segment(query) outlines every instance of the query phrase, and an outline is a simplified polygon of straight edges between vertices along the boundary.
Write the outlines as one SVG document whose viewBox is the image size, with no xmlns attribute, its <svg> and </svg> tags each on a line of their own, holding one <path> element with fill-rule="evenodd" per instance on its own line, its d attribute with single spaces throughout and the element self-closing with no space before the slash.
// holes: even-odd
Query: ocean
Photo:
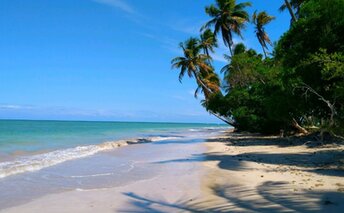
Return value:
<svg viewBox="0 0 344 213">
<path fill-rule="evenodd" d="M 139 122 L 113 122 L 67 121 L 41 121 L 19 120 L 0 120 L 0 179 L 6 177 L 23 173 L 36 171 L 68 161 L 79 159 L 99 153 L 115 149 L 121 146 L 135 143 L 148 142 L 152 142 L 177 139 L 184 137 L 198 131 L 229 128 L 225 125 L 215 124 L 181 123 L 161 123 Z"/>
</svg>

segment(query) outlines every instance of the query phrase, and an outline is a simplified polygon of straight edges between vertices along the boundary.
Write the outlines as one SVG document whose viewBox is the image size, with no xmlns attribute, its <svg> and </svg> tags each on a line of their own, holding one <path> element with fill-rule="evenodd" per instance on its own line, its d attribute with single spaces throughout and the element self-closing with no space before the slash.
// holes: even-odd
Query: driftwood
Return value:
<svg viewBox="0 0 344 213">
<path fill-rule="evenodd" d="M 306 129 L 299 125 L 297 121 L 293 118 L 292 121 L 292 126 L 297 129 L 300 133 L 304 134 L 308 134 L 309 133 Z"/>
</svg>

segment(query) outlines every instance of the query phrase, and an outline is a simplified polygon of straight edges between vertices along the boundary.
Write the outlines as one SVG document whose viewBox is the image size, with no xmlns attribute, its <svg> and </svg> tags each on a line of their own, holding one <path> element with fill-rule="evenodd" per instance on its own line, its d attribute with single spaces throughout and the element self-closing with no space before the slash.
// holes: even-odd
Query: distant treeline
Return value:
<svg viewBox="0 0 344 213">
<path fill-rule="evenodd" d="M 292 133 L 297 132 L 307 133 L 316 131 L 329 133 L 340 138 L 344 133 L 344 0 L 285 0 L 279 9 L 288 11 L 291 16 L 290 29 L 273 45 L 264 27 L 275 18 L 264 12 L 255 11 L 253 15 L 247 14 L 246 8 L 251 6 L 251 2 L 238 3 L 234 0 L 215 0 L 214 4 L 206 7 L 205 12 L 211 18 L 201 29 L 201 34 L 199 38 L 190 38 L 180 44 L 184 54 L 172 60 L 172 66 L 180 70 L 179 78 L 181 81 L 185 74 L 194 78 L 198 86 L 195 92 L 195 97 L 199 92 L 203 93 L 205 98 L 201 103 L 210 113 L 239 130 L 266 133 L 277 133 L 281 131 Z M 264 55 L 258 53 L 252 49 L 248 49 L 242 44 L 233 44 L 233 34 L 241 36 L 241 32 L 247 24 L 253 24 L 255 28 L 255 34 L 262 47 Z M 212 64 L 211 54 L 218 45 L 217 38 L 221 38 L 229 50 L 229 55 L 223 55 L 228 60 L 228 64 L 221 69 L 224 77 L 220 79 Z M 272 52 L 268 53 L 268 45 L 272 46 Z"/>
</svg>

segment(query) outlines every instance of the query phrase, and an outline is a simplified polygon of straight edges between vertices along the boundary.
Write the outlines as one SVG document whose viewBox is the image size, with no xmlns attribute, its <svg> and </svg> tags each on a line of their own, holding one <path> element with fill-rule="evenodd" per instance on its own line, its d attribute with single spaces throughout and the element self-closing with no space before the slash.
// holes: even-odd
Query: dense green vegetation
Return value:
<svg viewBox="0 0 344 213">
<path fill-rule="evenodd" d="M 254 12 L 251 18 L 246 11 L 247 7 L 252 6 L 250 2 L 237 4 L 235 0 L 216 0 L 214 4 L 206 7 L 205 11 L 211 19 L 200 30 L 204 33 L 198 38 L 191 38 L 181 44 L 185 56 L 175 58 L 172 62 L 174 67 L 181 70 L 179 77 L 180 81 L 185 74 L 195 77 L 198 87 L 196 93 L 203 91 L 205 99 L 201 102 L 203 106 L 211 113 L 240 130 L 265 133 L 277 133 L 282 130 L 291 133 L 301 132 L 306 134 L 313 131 L 326 132 L 339 137 L 344 135 L 344 12 L 344 0 L 285 0 L 280 9 L 282 11 L 287 9 L 291 15 L 291 23 L 290 28 L 280 39 L 273 48 L 272 54 L 268 54 L 268 45 L 273 45 L 264 27 L 275 18 L 264 12 Z M 242 44 L 233 44 L 233 34 L 241 35 L 241 31 L 250 23 L 255 26 L 255 34 L 262 47 L 264 56 L 252 49 L 248 49 Z M 219 37 L 222 37 L 224 43 L 229 49 L 230 55 L 224 55 L 228 60 L 228 64 L 222 68 L 223 77 L 222 82 L 211 64 L 212 60 L 209 52 L 213 52 Z"/>
</svg>

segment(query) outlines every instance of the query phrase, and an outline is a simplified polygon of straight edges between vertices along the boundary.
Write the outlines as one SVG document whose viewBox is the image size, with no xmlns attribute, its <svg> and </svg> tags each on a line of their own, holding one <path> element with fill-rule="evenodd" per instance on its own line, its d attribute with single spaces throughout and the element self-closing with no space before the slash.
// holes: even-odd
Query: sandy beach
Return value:
<svg viewBox="0 0 344 213">
<path fill-rule="evenodd" d="M 207 160 L 205 164 L 208 169 L 208 175 L 203 184 L 204 189 L 207 193 L 207 198 L 196 205 L 196 209 L 206 212 L 343 212 L 344 206 L 344 176 L 343 165 L 344 149 L 343 145 L 335 144 L 322 145 L 315 141 L 304 138 L 291 138 L 265 137 L 252 134 L 242 134 L 230 133 L 229 136 L 213 138 L 206 143 L 208 147 Z"/>
<path fill-rule="evenodd" d="M 145 168 L 144 172 L 152 171 L 153 175 L 146 178 L 137 177 L 134 181 L 118 187 L 94 188 L 87 190 L 76 190 L 44 195 L 16 206 L 4 209 L 0 212 L 37 212 L 44 209 L 48 212 L 344 212 L 344 173 L 343 168 L 344 146 L 336 143 L 320 145 L 295 138 L 264 137 L 252 134 L 242 134 L 226 132 L 226 133 L 208 138 L 199 138 L 191 140 L 167 141 L 156 143 L 132 145 L 106 154 L 119 156 L 134 157 L 135 162 Z M 139 156 L 136 155 L 141 150 Z"/>
</svg>

